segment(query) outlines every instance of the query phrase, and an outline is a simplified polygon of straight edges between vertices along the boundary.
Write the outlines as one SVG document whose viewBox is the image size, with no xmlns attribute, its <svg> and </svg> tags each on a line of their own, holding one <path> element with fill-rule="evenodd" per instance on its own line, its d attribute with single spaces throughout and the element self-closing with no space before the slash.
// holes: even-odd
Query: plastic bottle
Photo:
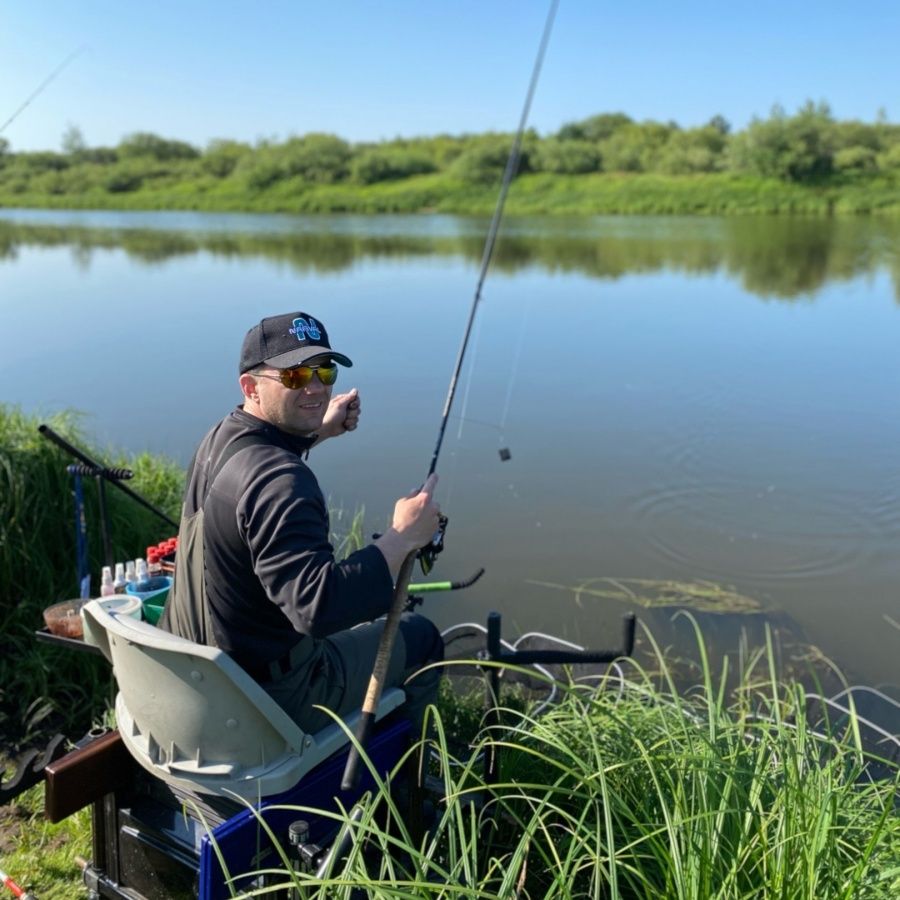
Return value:
<svg viewBox="0 0 900 900">
<path fill-rule="evenodd" d="M 125 565 L 121 562 L 117 562 L 115 565 L 115 576 L 112 583 L 114 589 L 113 593 L 120 593 L 124 592 L 126 586 Z"/>
<path fill-rule="evenodd" d="M 126 585 L 133 585 L 137 582 L 135 560 L 127 560 L 125 567 L 125 575 Z"/>
<path fill-rule="evenodd" d="M 135 562 L 136 571 L 135 588 L 138 591 L 148 590 L 149 574 L 147 563 L 143 558 L 138 558 Z"/>
<path fill-rule="evenodd" d="M 100 592 L 101 596 L 109 596 L 117 592 L 116 591 L 113 580 L 112 570 L 110 566 L 102 566 L 101 585 Z"/>
<path fill-rule="evenodd" d="M 163 574 L 160 562 L 161 555 L 158 547 L 150 547 L 147 551 L 148 575 L 152 577 Z"/>
</svg>

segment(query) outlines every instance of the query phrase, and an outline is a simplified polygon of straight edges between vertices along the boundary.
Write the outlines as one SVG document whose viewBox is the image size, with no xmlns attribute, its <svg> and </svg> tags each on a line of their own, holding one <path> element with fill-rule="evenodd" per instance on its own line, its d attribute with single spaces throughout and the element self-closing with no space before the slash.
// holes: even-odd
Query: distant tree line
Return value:
<svg viewBox="0 0 900 900">
<path fill-rule="evenodd" d="M 203 150 L 185 142 L 146 133 L 129 134 L 115 147 L 89 147 L 78 128 L 70 125 L 63 137 L 61 151 L 13 152 L 8 142 L 0 137 L 0 191 L 4 193 L 79 194 L 97 191 L 120 193 L 155 187 L 206 190 L 227 183 L 242 191 L 263 192 L 281 185 L 373 184 L 438 173 L 457 182 L 479 185 L 497 181 L 504 169 L 511 139 L 509 134 L 446 135 L 353 144 L 331 134 L 313 133 L 251 144 L 228 139 L 212 140 Z M 530 130 L 525 136 L 519 174 L 658 173 L 668 175 L 733 172 L 803 184 L 820 182 L 842 174 L 900 172 L 900 125 L 890 124 L 882 114 L 874 123 L 836 120 L 827 104 L 809 101 L 792 116 L 776 105 L 766 119 L 755 118 L 743 131 L 733 132 L 723 116 L 716 116 L 703 126 L 683 129 L 673 122 L 635 121 L 623 113 L 604 113 L 564 125 L 554 134 L 542 137 Z"/>
</svg>

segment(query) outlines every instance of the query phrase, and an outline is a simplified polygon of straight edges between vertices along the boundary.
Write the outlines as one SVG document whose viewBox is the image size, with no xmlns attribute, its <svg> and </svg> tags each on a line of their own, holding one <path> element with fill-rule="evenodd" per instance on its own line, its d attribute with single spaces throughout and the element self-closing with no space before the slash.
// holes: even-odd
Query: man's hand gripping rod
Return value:
<svg viewBox="0 0 900 900">
<path fill-rule="evenodd" d="M 409 554 L 401 567 L 396 584 L 391 607 L 385 624 L 356 732 L 357 745 L 351 747 L 341 786 L 343 790 L 351 790 L 357 784 L 360 751 L 364 749 L 377 711 L 400 619 L 407 601 L 409 583 L 416 556 L 421 556 L 424 571 L 430 570 L 435 555 L 442 547 L 446 518 L 442 517 L 439 531 L 425 549 Z M 429 476 L 436 471 L 437 461 L 473 324 L 483 285 L 493 254 L 508 190 L 518 168 L 522 141 L 529 112 L 559 1 L 551 0 L 520 120 L 507 162 L 499 195 L 487 236 L 478 280 L 466 328 L 448 390 L 437 441 L 428 472 Z"/>
</svg>

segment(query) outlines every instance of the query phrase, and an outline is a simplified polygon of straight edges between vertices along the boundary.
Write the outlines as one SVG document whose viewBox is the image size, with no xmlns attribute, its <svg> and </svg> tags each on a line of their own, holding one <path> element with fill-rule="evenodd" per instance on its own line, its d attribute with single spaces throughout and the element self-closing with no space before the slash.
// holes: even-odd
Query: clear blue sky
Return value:
<svg viewBox="0 0 900 900">
<path fill-rule="evenodd" d="M 213 137 L 230 137 L 251 141 L 316 131 L 332 132 L 351 140 L 515 129 L 547 7 L 543 0 L 336 0 L 317 2 L 276 0 L 197 2 L 193 0 L 6 0 L 0 3 L 0 125 L 68 54 L 84 44 L 87 48 L 3 133 L 14 149 L 57 149 L 67 124 L 78 125 L 90 145 L 115 144 L 124 135 L 141 129 L 203 145 Z M 792 112 L 808 98 L 828 100 L 836 116 L 872 121 L 882 107 L 891 121 L 900 121 L 900 0 L 779 0 L 719 2 L 694 0 L 562 0 L 530 122 L 541 134 L 597 112 L 623 111 L 637 119 L 674 120 L 684 126 L 697 125 L 720 113 L 740 129 L 755 115 L 765 116 L 776 101 Z"/>
</svg>

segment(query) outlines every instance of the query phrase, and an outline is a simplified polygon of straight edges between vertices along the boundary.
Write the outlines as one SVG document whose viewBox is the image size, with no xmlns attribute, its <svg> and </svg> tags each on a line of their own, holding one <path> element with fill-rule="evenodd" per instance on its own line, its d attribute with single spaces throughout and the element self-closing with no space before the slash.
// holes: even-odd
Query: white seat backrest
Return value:
<svg viewBox="0 0 900 900">
<path fill-rule="evenodd" d="M 126 747 L 145 769 L 175 786 L 208 794 L 236 794 L 251 801 L 286 790 L 347 742 L 346 734 L 336 722 L 316 734 L 306 734 L 266 692 L 233 659 L 217 648 L 196 644 L 145 623 L 104 608 L 102 600 L 92 600 L 83 607 L 85 641 L 98 646 L 111 663 L 119 688 L 116 704 L 117 725 Z M 397 688 L 385 691 L 378 712 L 379 718 L 403 702 L 405 694 Z"/>
</svg>

